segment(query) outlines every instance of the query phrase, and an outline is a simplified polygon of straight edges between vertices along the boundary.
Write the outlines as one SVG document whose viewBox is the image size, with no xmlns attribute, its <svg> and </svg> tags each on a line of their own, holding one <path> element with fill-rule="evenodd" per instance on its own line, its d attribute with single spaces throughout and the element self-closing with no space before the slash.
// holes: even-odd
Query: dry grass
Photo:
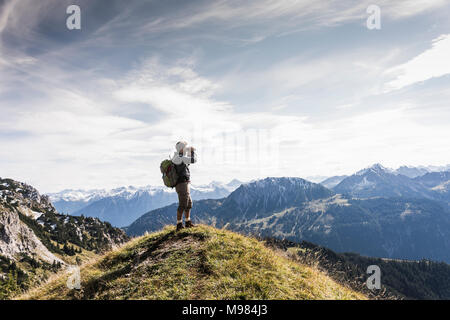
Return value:
<svg viewBox="0 0 450 320">
<path fill-rule="evenodd" d="M 82 290 L 69 290 L 66 285 L 68 274 L 60 274 L 46 284 L 17 298 L 22 299 L 367 299 L 364 295 L 356 292 L 337 283 L 316 268 L 297 263 L 277 252 L 266 247 L 259 241 L 228 231 L 205 226 L 200 226 L 175 233 L 173 226 L 159 232 L 134 239 L 122 247 L 83 265 L 81 269 Z"/>
</svg>

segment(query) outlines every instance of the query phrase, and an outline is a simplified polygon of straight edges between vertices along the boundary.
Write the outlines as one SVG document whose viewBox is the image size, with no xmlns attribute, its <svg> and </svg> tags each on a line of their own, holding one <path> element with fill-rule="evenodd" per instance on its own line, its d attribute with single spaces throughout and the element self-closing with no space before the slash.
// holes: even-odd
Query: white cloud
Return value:
<svg viewBox="0 0 450 320">
<path fill-rule="evenodd" d="M 6 27 L 11 14 L 14 8 L 18 1 L 17 0 L 14 0 L 10 1 L 6 1 L 1 8 L 2 10 L 0 13 L 0 35 Z"/>
<path fill-rule="evenodd" d="M 300 176 L 306 176 L 302 172 L 327 175 L 350 174 L 357 168 L 361 168 L 377 162 L 382 162 L 389 166 L 396 167 L 406 163 L 416 165 L 431 163 L 447 163 L 450 156 L 450 147 L 447 142 L 450 138 L 450 127 L 444 123 L 431 125 L 423 123 L 422 118 L 430 116 L 428 110 L 424 110 L 402 107 L 389 110 L 377 111 L 345 118 L 313 123 L 306 123 L 303 127 L 293 131 L 297 140 L 294 148 L 290 147 L 290 152 L 282 149 L 284 162 L 278 170 L 291 167 L 294 162 Z M 285 158 L 286 154 L 290 154 L 290 157 Z"/>
<path fill-rule="evenodd" d="M 181 39 L 174 34 L 163 40 L 173 47 L 177 42 L 195 38 L 212 39 L 229 43 L 250 44 L 265 40 L 269 37 L 287 34 L 324 27 L 332 27 L 352 23 L 359 23 L 364 27 L 368 15 L 365 9 L 374 2 L 370 0 L 330 0 L 326 1 L 306 0 L 254 0 L 243 2 L 238 0 L 219 0 L 217 1 L 193 1 L 187 6 L 180 10 L 172 10 L 164 15 L 137 21 L 133 20 L 133 14 L 136 8 L 131 5 L 123 9 L 122 13 L 107 23 L 95 32 L 94 42 L 111 43 L 111 39 L 121 34 L 122 29 L 133 28 L 134 32 L 127 32 L 126 41 L 131 42 L 142 41 L 165 32 L 182 31 L 192 28 L 195 32 L 188 34 L 183 33 Z M 431 11 L 436 10 L 446 5 L 446 0 L 378 0 L 375 4 L 381 7 L 382 19 L 391 20 L 398 20 L 416 16 Z M 139 27 L 134 26 L 138 23 Z"/>
<path fill-rule="evenodd" d="M 99 80 L 99 84 L 90 83 L 99 90 L 98 95 L 91 96 L 79 86 L 75 89 L 38 87 L 48 95 L 44 100 L 27 101 L 33 108 L 20 105 L 0 120 L 2 130 L 29 132 L 30 136 L 11 140 L 3 139 L 0 155 L 4 168 L 11 176 L 31 182 L 47 191 L 70 187 L 82 188 L 111 187 L 128 184 L 142 185 L 160 183 L 159 162 L 173 151 L 172 144 L 182 137 L 197 146 L 200 154 L 200 161 L 192 170 L 196 183 L 209 182 L 213 176 L 215 180 L 228 180 L 233 177 L 243 179 L 270 176 L 350 173 L 357 168 L 381 161 L 390 166 L 405 164 L 406 159 L 413 159 L 417 164 L 444 163 L 450 156 L 450 150 L 445 148 L 450 137 L 449 127 L 444 123 L 431 126 L 420 123 L 422 116 L 410 106 L 346 117 L 342 119 L 329 118 L 314 122 L 299 111 L 294 115 L 281 115 L 279 110 L 248 112 L 228 102 L 214 98 L 219 86 L 206 77 L 198 75 L 193 64 L 176 63 L 172 66 L 161 65 L 157 60 L 151 59 L 131 71 L 120 81 Z M 135 102 L 145 112 L 159 117 L 157 121 L 149 123 L 119 115 L 121 108 L 132 113 Z M 294 75 L 283 63 L 281 70 L 268 72 L 287 81 Z M 294 84 L 311 83 L 311 79 L 296 79 Z M 331 69 L 327 67 L 320 77 L 325 77 Z M 113 93 L 108 100 L 102 100 L 109 92 Z M 285 96 L 284 102 L 290 102 L 291 96 Z M 320 69 L 323 64 L 312 64 Z M 348 68 L 340 61 L 341 68 Z M 310 68 L 308 73 L 317 74 Z M 282 70 L 289 72 L 284 77 Z"/>
<path fill-rule="evenodd" d="M 402 0 L 398 1 L 394 1 L 382 2 L 381 7 L 387 6 L 389 15 L 395 18 L 402 18 L 419 14 L 424 14 L 426 11 L 439 8 L 448 4 L 448 0 Z"/>
<path fill-rule="evenodd" d="M 405 63 L 390 69 L 385 72 L 396 76 L 395 79 L 387 83 L 387 90 L 399 89 L 412 84 L 438 77 L 450 74 L 450 33 L 439 37 L 433 40 L 431 48 L 427 50 Z"/>
<path fill-rule="evenodd" d="M 200 32 L 211 32 L 211 38 L 242 36 L 256 42 L 276 33 L 320 26 L 329 26 L 358 21 L 364 24 L 368 2 L 354 1 L 250 1 L 246 7 L 233 2 L 209 2 L 204 6 L 189 5 L 185 10 L 173 11 L 141 28 L 141 21 L 134 20 L 132 7 L 125 10 L 126 21 L 116 18 L 99 30 L 95 36 L 111 35 L 105 48 L 101 38 L 88 38 L 81 44 L 62 45 L 53 51 L 31 57 L 21 47 L 0 58 L 3 69 L 0 75 L 1 113 L 0 124 L 2 147 L 0 154 L 2 173 L 32 183 L 46 191 L 69 187 L 81 188 L 110 187 L 129 184 L 160 184 L 159 162 L 172 152 L 175 141 L 183 137 L 199 148 L 201 162 L 192 168 L 194 181 L 227 180 L 233 177 L 244 179 L 269 176 L 349 173 L 374 162 L 384 162 L 390 166 L 403 164 L 447 162 L 450 155 L 447 145 L 450 138 L 448 126 L 442 113 L 427 114 L 428 125 L 421 122 L 425 117 L 423 111 L 394 107 L 381 98 L 378 112 L 364 110 L 363 99 L 377 92 L 377 85 L 386 79 L 382 72 L 399 53 L 370 46 L 363 50 L 350 46 L 344 53 L 331 50 L 311 58 L 311 51 L 303 55 L 300 47 L 282 61 L 264 53 L 251 56 L 250 67 L 239 70 L 240 60 L 245 65 L 246 52 L 222 56 L 199 45 L 199 62 L 188 59 L 168 65 L 155 59 L 148 59 L 144 64 L 134 63 L 134 70 L 123 71 L 115 62 L 106 52 L 109 48 L 127 47 L 126 52 L 113 52 L 115 57 L 127 57 L 137 50 L 140 58 L 150 53 L 163 57 L 165 43 L 158 42 L 150 51 L 145 52 L 140 41 L 138 47 L 128 46 L 130 38 L 144 36 L 150 31 L 183 29 L 205 23 Z M 6 15 L 4 10 L 0 16 L 0 30 L 13 30 L 24 41 L 39 42 L 32 31 L 39 18 L 33 11 L 27 10 L 28 0 L 22 2 Z M 379 1 L 383 17 L 398 19 L 420 14 L 424 10 L 438 8 L 443 2 L 438 0 L 413 2 L 409 1 Z M 416 79 L 430 76 L 411 72 L 421 63 L 419 58 L 397 70 L 405 73 L 405 79 Z M 170 52 L 189 55 L 192 44 L 184 39 L 179 46 L 170 47 Z M 84 59 L 95 61 L 95 68 L 89 69 L 73 64 Z M 261 104 L 254 108 L 234 96 L 250 93 L 249 103 Z M 45 1 L 39 8 L 41 14 L 52 1 Z M 435 40 L 432 51 L 448 38 Z M 227 77 L 218 65 L 226 65 L 230 73 Z M 181 38 L 169 34 L 167 38 L 174 43 Z M 313 118 L 317 108 L 321 114 L 320 122 Z M 127 35 L 121 39 L 113 38 L 122 36 L 125 22 Z M 333 112 L 340 113 L 340 119 L 327 114 Z M 264 67 L 253 69 L 260 61 L 264 62 Z M 234 35 L 232 28 L 244 28 Z M 439 72 L 436 67 L 431 76 Z"/>
<path fill-rule="evenodd" d="M 212 176 L 222 176 L 226 171 L 228 175 L 224 180 L 234 176 L 244 179 L 267 176 L 292 175 L 350 173 L 357 168 L 381 161 L 393 166 L 411 163 L 411 158 L 416 164 L 425 163 L 443 163 L 450 155 L 450 148 L 445 148 L 446 142 L 450 137 L 450 129 L 445 124 L 432 126 L 420 123 L 423 116 L 420 109 L 413 109 L 414 105 L 409 105 L 393 107 L 396 103 L 386 106 L 383 110 L 351 116 L 340 119 L 325 119 L 313 122 L 300 113 L 290 116 L 278 114 L 279 109 L 268 112 L 239 112 L 236 107 L 228 103 L 212 99 L 214 88 L 201 99 L 195 96 L 195 92 L 188 93 L 176 82 L 166 83 L 163 76 L 159 78 L 152 76 L 152 83 L 146 87 L 142 82 L 142 97 L 136 94 L 121 98 L 137 99 L 145 103 L 173 108 L 171 113 L 152 128 L 162 133 L 161 138 L 168 142 L 181 138 L 185 138 L 199 147 L 201 161 L 193 170 L 195 177 L 204 183 Z M 185 72 L 199 78 L 199 82 L 210 83 L 187 68 Z M 214 106 L 224 104 L 228 106 L 225 110 L 218 110 Z M 151 85 L 156 85 L 159 90 L 153 91 Z M 171 69 L 159 66 L 152 69 Z"/>
<path fill-rule="evenodd" d="M 215 101 L 209 98 L 213 91 L 217 86 L 207 79 L 200 77 L 188 66 L 179 65 L 167 69 L 154 60 L 150 60 L 144 64 L 135 71 L 130 72 L 129 76 L 119 84 L 120 88 L 113 94 L 121 101 L 126 102 L 132 102 L 145 103 L 163 113 L 174 116 L 183 117 L 184 119 L 193 121 L 207 117 L 213 112 L 224 111 L 231 107 L 226 103 Z"/>
<path fill-rule="evenodd" d="M 337 0 L 321 1 L 307 0 L 282 0 L 278 1 L 268 0 L 261 0 L 247 1 L 244 6 L 240 1 L 221 0 L 208 3 L 184 12 L 184 14 L 171 16 L 156 21 L 152 21 L 145 26 L 146 30 L 176 29 L 189 27 L 206 22 L 226 22 L 228 28 L 233 28 L 265 21 L 277 19 L 277 26 L 283 26 L 302 25 L 307 28 L 318 26 L 331 26 L 361 19 L 363 22 L 367 18 L 366 9 L 374 1 L 351 0 L 347 1 Z M 438 8 L 446 4 L 446 0 L 402 0 L 398 1 L 380 0 L 375 3 L 382 8 L 382 13 L 393 19 L 402 18 L 420 14 L 428 10 Z"/>
<path fill-rule="evenodd" d="M 273 62 L 269 65 L 248 70 L 245 66 L 241 69 L 233 70 L 219 78 L 220 84 L 218 89 L 221 94 L 239 98 L 251 96 L 249 103 L 254 103 L 259 110 L 275 110 L 304 112 L 312 116 L 326 109 L 333 113 L 332 109 L 353 106 L 357 107 L 364 98 L 381 93 L 385 78 L 383 73 L 398 54 L 397 48 L 388 50 L 373 50 L 373 48 L 360 48 L 338 53 L 325 52 L 312 57 L 299 55 L 295 57 Z"/>
</svg>

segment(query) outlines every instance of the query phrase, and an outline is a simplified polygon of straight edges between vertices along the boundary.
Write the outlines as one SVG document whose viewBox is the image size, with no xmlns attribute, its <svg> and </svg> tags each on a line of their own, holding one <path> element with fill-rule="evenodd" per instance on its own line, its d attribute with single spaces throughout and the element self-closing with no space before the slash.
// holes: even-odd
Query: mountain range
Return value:
<svg viewBox="0 0 450 320">
<path fill-rule="evenodd" d="M 282 254 L 302 263 L 300 268 L 309 264 L 325 271 L 335 281 L 373 298 L 399 298 L 444 299 L 449 297 L 448 280 L 450 257 L 450 171 L 429 172 L 408 176 L 376 164 L 349 176 L 331 177 L 327 188 L 323 180 L 321 184 L 294 177 L 271 177 L 246 183 L 235 180 L 219 188 L 217 183 L 195 188 L 200 199 L 195 200 L 192 212 L 194 222 L 255 236 L 287 251 Z M 61 214 L 53 205 L 48 195 L 42 195 L 31 186 L 14 180 L 0 178 L 0 299 L 4 299 L 33 287 L 37 287 L 54 273 L 68 266 L 99 258 L 98 270 L 89 263 L 83 267 L 93 283 L 98 283 L 94 290 L 86 284 L 82 299 L 113 298 L 117 292 L 121 298 L 130 298 L 129 291 L 110 290 L 102 285 L 103 274 L 110 274 L 110 268 L 117 268 L 117 283 L 127 283 L 150 263 L 158 262 L 151 267 L 165 271 L 160 275 L 165 279 L 178 274 L 167 271 L 198 260 L 190 255 L 210 256 L 226 266 L 225 252 L 238 262 L 243 255 L 253 259 L 261 259 L 251 254 L 250 246 L 260 246 L 255 242 L 222 230 L 201 226 L 177 235 L 172 228 L 160 229 L 175 223 L 176 199 L 167 205 L 147 212 L 126 227 L 118 229 L 94 216 Z M 77 205 L 76 201 L 90 203 L 85 208 L 97 203 L 102 212 L 92 206 L 92 215 L 113 217 L 112 210 L 123 216 L 147 194 L 154 194 L 153 205 L 159 194 L 175 194 L 170 189 L 125 187 L 112 190 L 67 191 L 53 196 L 56 200 Z M 373 295 L 363 290 L 366 267 L 371 264 L 382 265 L 385 289 Z M 61 291 L 51 293 L 44 284 L 37 298 L 76 297 L 76 292 L 67 292 L 63 272 L 56 278 Z M 137 286 L 133 297 L 175 298 L 170 282 L 164 281 L 168 288 L 152 297 L 151 285 L 141 294 Z M 114 250 L 132 237 L 153 231 L 160 231 L 156 234 L 135 239 L 124 249 Z M 194 286 L 183 294 L 191 298 L 198 298 Z M 235 249 L 242 240 L 249 244 L 238 255 Z M 199 259 L 198 271 L 203 273 L 206 260 Z M 238 297 L 249 292 L 237 291 L 226 297 Z M 251 268 L 258 260 L 249 260 L 244 268 Z M 203 297 L 214 297 L 214 291 L 205 292 Z M 215 287 L 216 277 L 206 280 Z M 303 288 L 293 288 L 292 297 Z M 245 297 L 259 297 L 259 293 L 255 292 Z M 290 284 L 285 283 L 280 289 L 285 291 Z M 267 256 L 272 254 L 261 249 L 261 254 Z M 247 277 L 255 277 L 256 268 Z M 109 252 L 101 259 L 98 254 Z M 154 272 L 147 275 L 153 279 Z M 226 245 L 221 239 L 227 239 Z"/>
<path fill-rule="evenodd" d="M 92 190 L 64 190 L 60 192 L 48 194 L 55 207 L 58 211 L 77 216 L 86 216 L 99 218 L 100 220 L 109 222 L 114 226 L 120 227 L 127 226 L 143 214 L 151 210 L 162 207 L 175 202 L 178 200 L 175 190 L 162 186 L 150 186 L 140 187 L 128 186 L 107 190 L 102 189 Z M 191 196 L 193 200 L 210 199 L 216 199 L 226 197 L 242 183 L 235 179 L 228 183 L 212 182 L 207 185 L 191 185 Z"/>
<path fill-rule="evenodd" d="M 192 211 L 193 221 L 212 225 L 220 228 L 224 227 L 248 234 L 273 237 L 295 241 L 307 240 L 339 252 L 354 252 L 369 256 L 415 260 L 424 258 L 440 261 L 450 262 L 450 242 L 449 179 L 448 172 L 430 173 L 414 178 L 410 178 L 393 172 L 377 164 L 345 178 L 332 189 L 298 178 L 268 178 L 241 185 L 227 197 L 220 199 L 195 201 Z M 129 235 L 140 235 L 147 231 L 154 231 L 174 222 L 175 204 L 148 212 L 125 229 Z"/>
<path fill-rule="evenodd" d="M 395 175 L 402 175 L 411 178 L 415 178 L 426 174 L 426 173 L 450 171 L 450 164 L 445 166 L 416 166 L 418 167 L 410 166 L 401 166 L 397 169 L 383 168 L 383 169 Z M 328 188 L 333 188 L 343 180 L 349 176 L 346 175 L 342 175 L 338 176 L 334 176 L 328 177 L 319 181 L 321 184 Z M 379 163 L 373 166 L 381 166 Z M 317 181 L 311 180 L 309 180 L 315 182 Z"/>
<path fill-rule="evenodd" d="M 125 227 L 147 212 L 177 202 L 177 196 L 173 189 L 162 186 L 147 186 L 141 187 L 127 186 L 113 189 L 75 190 L 68 189 L 60 192 L 47 194 L 55 207 L 60 212 L 77 216 L 95 217 L 108 222 L 117 227 Z M 334 189 L 337 185 L 342 184 L 335 190 L 338 193 L 349 193 L 353 196 L 365 197 L 370 195 L 381 196 L 413 196 L 435 199 L 441 199 L 446 197 L 445 190 L 439 190 L 430 191 L 405 178 L 417 178 L 433 171 L 443 171 L 450 169 L 450 165 L 446 166 L 424 166 L 414 167 L 402 166 L 395 170 L 384 168 L 380 164 L 364 170 L 369 172 L 375 170 L 378 165 L 383 168 L 379 171 L 390 175 L 386 185 L 379 185 L 380 190 L 371 190 L 369 185 L 364 186 L 365 180 L 360 181 L 361 173 L 354 175 L 349 180 L 347 175 L 329 177 L 320 183 L 330 189 Z M 191 195 L 193 200 L 212 199 L 220 199 L 226 197 L 243 183 L 235 178 L 228 183 L 212 182 L 206 185 L 191 185 Z M 316 181 L 323 180 L 323 176 L 312 177 Z M 398 186 L 396 190 L 387 190 L 394 185 Z M 440 188 L 446 188 L 445 184 Z M 355 188 L 350 191 L 350 187 Z M 341 184 L 343 180 L 347 181 Z M 383 189 L 386 193 L 381 192 Z"/>
<path fill-rule="evenodd" d="M 34 188 L 26 184 L 10 179 L 0 179 L 0 281 L 0 295 L 0 299 L 4 298 L 15 291 L 25 289 L 48 278 L 51 274 L 65 266 L 79 263 L 97 254 L 104 252 L 124 243 L 128 238 L 122 230 L 114 227 L 96 218 L 71 216 L 58 213 L 47 196 L 41 194 Z"/>
<path fill-rule="evenodd" d="M 444 202 L 448 205 L 450 202 L 450 189 L 448 183 L 450 179 L 450 171 L 438 172 L 430 172 L 423 175 L 412 178 L 399 174 L 388 169 L 379 164 L 376 164 L 368 168 L 361 170 L 354 174 L 345 178 L 338 184 L 333 189 L 336 193 L 347 194 L 357 198 L 386 197 L 419 198 L 436 200 Z"/>
</svg>

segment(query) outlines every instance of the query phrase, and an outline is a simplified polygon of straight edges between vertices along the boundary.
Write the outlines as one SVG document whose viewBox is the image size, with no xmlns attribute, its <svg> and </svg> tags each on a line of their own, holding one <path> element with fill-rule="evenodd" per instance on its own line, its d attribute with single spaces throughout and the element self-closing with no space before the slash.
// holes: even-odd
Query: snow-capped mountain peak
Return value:
<svg viewBox="0 0 450 320">
<path fill-rule="evenodd" d="M 416 170 L 416 168 L 403 166 L 396 170 L 384 167 L 380 164 L 376 164 L 372 166 L 359 171 L 355 174 L 346 178 L 334 187 L 333 190 L 339 193 L 349 194 L 355 197 L 361 198 L 378 197 L 398 197 L 421 198 L 435 199 L 442 198 L 442 196 L 438 196 L 433 188 L 446 191 L 445 185 L 441 185 L 448 181 L 447 176 L 448 172 L 436 172 L 420 175 L 420 170 Z"/>
<path fill-rule="evenodd" d="M 387 173 L 394 174 L 394 170 L 389 168 L 384 167 L 384 166 L 379 163 L 377 163 L 369 167 L 363 169 L 357 172 L 356 175 L 363 176 L 361 175 L 365 175 L 368 173 L 374 173 L 378 175 L 382 175 Z"/>
<path fill-rule="evenodd" d="M 48 195 L 53 202 L 66 201 L 75 202 L 73 201 L 89 202 L 104 198 L 120 196 L 122 197 L 131 198 L 137 194 L 146 192 L 152 194 L 159 192 L 170 193 L 175 191 L 164 186 L 154 186 L 150 185 L 137 187 L 132 185 L 108 189 L 92 189 L 88 190 L 76 189 L 66 189 L 56 193 L 49 193 Z M 219 188 L 223 188 L 229 192 L 231 192 L 241 185 L 241 181 L 234 179 L 228 183 L 224 183 L 217 181 L 213 181 L 208 184 L 202 184 L 200 185 L 192 184 L 190 189 L 201 191 L 212 191 Z"/>
<path fill-rule="evenodd" d="M 82 201 L 86 202 L 94 198 L 98 198 L 105 195 L 107 191 L 103 189 L 82 190 L 78 189 L 77 190 L 71 189 L 66 189 L 56 193 L 49 193 L 48 195 L 52 201 Z"/>
</svg>

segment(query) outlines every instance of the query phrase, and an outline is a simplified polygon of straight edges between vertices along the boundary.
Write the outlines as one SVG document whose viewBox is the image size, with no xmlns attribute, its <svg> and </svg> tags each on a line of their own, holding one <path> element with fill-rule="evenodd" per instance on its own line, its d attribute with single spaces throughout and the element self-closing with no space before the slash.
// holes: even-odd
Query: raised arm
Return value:
<svg viewBox="0 0 450 320">
<path fill-rule="evenodd" d="M 197 153 L 196 153 L 194 148 L 192 148 L 191 151 L 191 155 L 189 156 L 183 156 L 181 157 L 182 161 L 186 164 L 192 164 L 197 162 Z"/>
</svg>

